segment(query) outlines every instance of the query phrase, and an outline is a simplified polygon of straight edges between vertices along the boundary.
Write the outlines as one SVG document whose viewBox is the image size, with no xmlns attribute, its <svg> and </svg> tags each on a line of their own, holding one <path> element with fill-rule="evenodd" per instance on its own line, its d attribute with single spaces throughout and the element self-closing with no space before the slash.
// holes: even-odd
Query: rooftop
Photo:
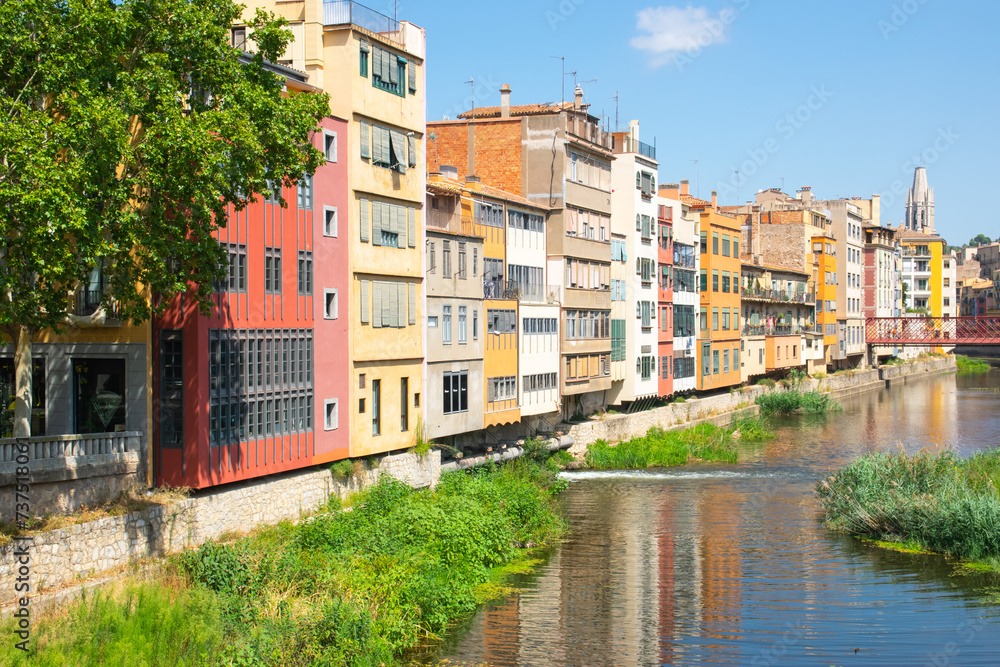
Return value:
<svg viewBox="0 0 1000 667">
<path fill-rule="evenodd" d="M 546 103 L 519 105 L 513 105 L 509 107 L 511 117 L 555 114 L 563 110 L 573 110 L 573 103 L 569 102 L 554 103 Z M 458 119 L 489 118 L 501 118 L 501 106 L 489 106 L 487 107 L 478 107 L 458 115 Z"/>
<path fill-rule="evenodd" d="M 504 201 L 511 204 L 540 211 L 549 211 L 549 207 L 536 203 L 518 195 L 478 182 L 464 182 L 436 174 L 428 174 L 427 190 L 433 194 L 443 194 L 460 196 L 466 193 L 477 194 Z"/>
</svg>

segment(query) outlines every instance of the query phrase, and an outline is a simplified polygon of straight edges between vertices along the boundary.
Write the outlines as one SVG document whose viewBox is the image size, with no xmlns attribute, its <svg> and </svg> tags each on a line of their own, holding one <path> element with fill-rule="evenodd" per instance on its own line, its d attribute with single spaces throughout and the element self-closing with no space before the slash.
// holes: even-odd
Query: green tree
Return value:
<svg viewBox="0 0 1000 667">
<path fill-rule="evenodd" d="M 271 193 L 272 183 L 291 185 L 318 166 L 321 155 L 307 140 L 329 108 L 327 95 L 287 95 L 281 78 L 263 66 L 281 56 L 290 38 L 283 21 L 259 10 L 253 22 L 257 51 L 250 59 L 229 45 L 229 27 L 240 18 L 242 8 L 227 0 L 0 0 L 0 255 L 0 334 L 16 343 L 15 437 L 30 436 L 31 342 L 42 330 L 101 324 L 111 303 L 119 319 L 140 323 L 166 306 L 172 296 L 189 290 L 208 313 L 213 282 L 222 277 L 224 254 L 213 233 L 226 223 L 226 206 L 246 207 L 249 193 Z M 98 312 L 83 319 L 72 314 L 75 295 L 96 270 L 106 286 Z"/>
<path fill-rule="evenodd" d="M 984 234 L 981 233 L 971 239 L 970 240 L 968 246 L 971 247 L 976 247 L 980 245 L 985 245 L 991 243 L 991 239 Z"/>
</svg>

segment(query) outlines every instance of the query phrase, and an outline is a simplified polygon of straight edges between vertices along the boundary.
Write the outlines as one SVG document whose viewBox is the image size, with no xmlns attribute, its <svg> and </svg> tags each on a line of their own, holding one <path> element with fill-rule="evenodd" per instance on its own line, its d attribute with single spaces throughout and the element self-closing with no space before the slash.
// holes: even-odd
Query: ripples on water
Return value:
<svg viewBox="0 0 1000 667">
<path fill-rule="evenodd" d="M 535 576 L 524 579 L 519 596 L 479 613 L 427 662 L 433 664 L 442 657 L 460 663 L 506 666 L 710 664 L 741 665 L 1000 665 L 1000 579 L 988 574 L 963 574 L 942 557 L 901 554 L 873 548 L 823 528 L 813 488 L 823 475 L 866 452 L 898 448 L 939 450 L 951 448 L 964 455 L 1000 443 L 1000 372 L 984 378 L 946 376 L 844 399 L 844 414 L 781 421 L 776 439 L 744 449 L 741 465 L 704 465 L 658 471 L 573 472 L 565 475 L 571 484 L 561 498 L 572 533 Z"/>
</svg>

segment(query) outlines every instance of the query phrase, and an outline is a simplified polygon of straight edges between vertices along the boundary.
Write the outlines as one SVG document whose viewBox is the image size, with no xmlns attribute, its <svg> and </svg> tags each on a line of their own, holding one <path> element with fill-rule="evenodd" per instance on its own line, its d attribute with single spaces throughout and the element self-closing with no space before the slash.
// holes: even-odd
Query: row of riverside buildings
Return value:
<svg viewBox="0 0 1000 667">
<path fill-rule="evenodd" d="M 294 40 L 273 71 L 284 77 L 289 94 L 330 93 L 330 112 L 312 138 L 327 160 L 316 172 L 282 194 L 286 205 L 263 198 L 229 216 L 217 237 L 229 252 L 228 278 L 215 290 L 213 315 L 201 316 L 192 298 L 178 297 L 164 314 L 141 326 L 116 321 L 98 269 L 73 303 L 79 315 L 107 305 L 111 317 L 103 328 L 46 335 L 35 345 L 33 434 L 46 437 L 128 432 L 142 438 L 151 484 L 203 488 L 340 460 L 408 449 L 421 437 L 457 447 L 485 445 L 552 429 L 564 420 L 608 409 L 638 409 L 670 396 L 726 390 L 765 376 L 859 367 L 902 350 L 865 348 L 865 317 L 897 317 L 909 308 L 940 316 L 956 314 L 955 265 L 933 228 L 933 198 L 919 169 L 903 227 L 882 225 L 879 198 L 818 200 L 806 186 L 793 197 L 775 189 L 758 193 L 754 202 L 729 208 L 691 194 L 688 182 L 660 184 L 656 148 L 640 140 L 639 122 L 609 133 L 591 111 L 579 87 L 567 102 L 512 105 L 510 87 L 501 88 L 501 106 L 473 108 L 455 120 L 426 122 L 425 30 L 352 2 L 250 0 L 246 16 L 260 6 L 288 18 Z M 0 388 L 11 385 L 13 349 L 0 347 Z M 233 26 L 233 46 L 253 50 L 252 27 Z"/>
</svg>

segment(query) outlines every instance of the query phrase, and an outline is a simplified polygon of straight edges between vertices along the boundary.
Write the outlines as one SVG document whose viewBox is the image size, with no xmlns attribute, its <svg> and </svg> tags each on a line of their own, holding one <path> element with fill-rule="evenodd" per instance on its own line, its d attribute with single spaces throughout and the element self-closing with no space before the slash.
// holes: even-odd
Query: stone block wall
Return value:
<svg viewBox="0 0 1000 667">
<path fill-rule="evenodd" d="M 440 451 L 433 451 L 422 457 L 409 453 L 386 456 L 373 468 L 358 461 L 354 475 L 342 481 L 336 480 L 328 469 L 292 472 L 232 485 L 165 506 L 157 506 L 126 515 L 106 518 L 36 535 L 30 549 L 32 594 L 42 589 L 67 584 L 127 564 L 132 560 L 160 556 L 194 547 L 228 533 L 242 533 L 257 527 L 297 520 L 321 507 L 333 495 L 342 498 L 375 484 L 382 475 L 388 475 L 417 488 L 437 485 L 441 469 Z M 12 546 L 0 549 L 0 605 L 14 599 L 17 566 Z"/>
</svg>

